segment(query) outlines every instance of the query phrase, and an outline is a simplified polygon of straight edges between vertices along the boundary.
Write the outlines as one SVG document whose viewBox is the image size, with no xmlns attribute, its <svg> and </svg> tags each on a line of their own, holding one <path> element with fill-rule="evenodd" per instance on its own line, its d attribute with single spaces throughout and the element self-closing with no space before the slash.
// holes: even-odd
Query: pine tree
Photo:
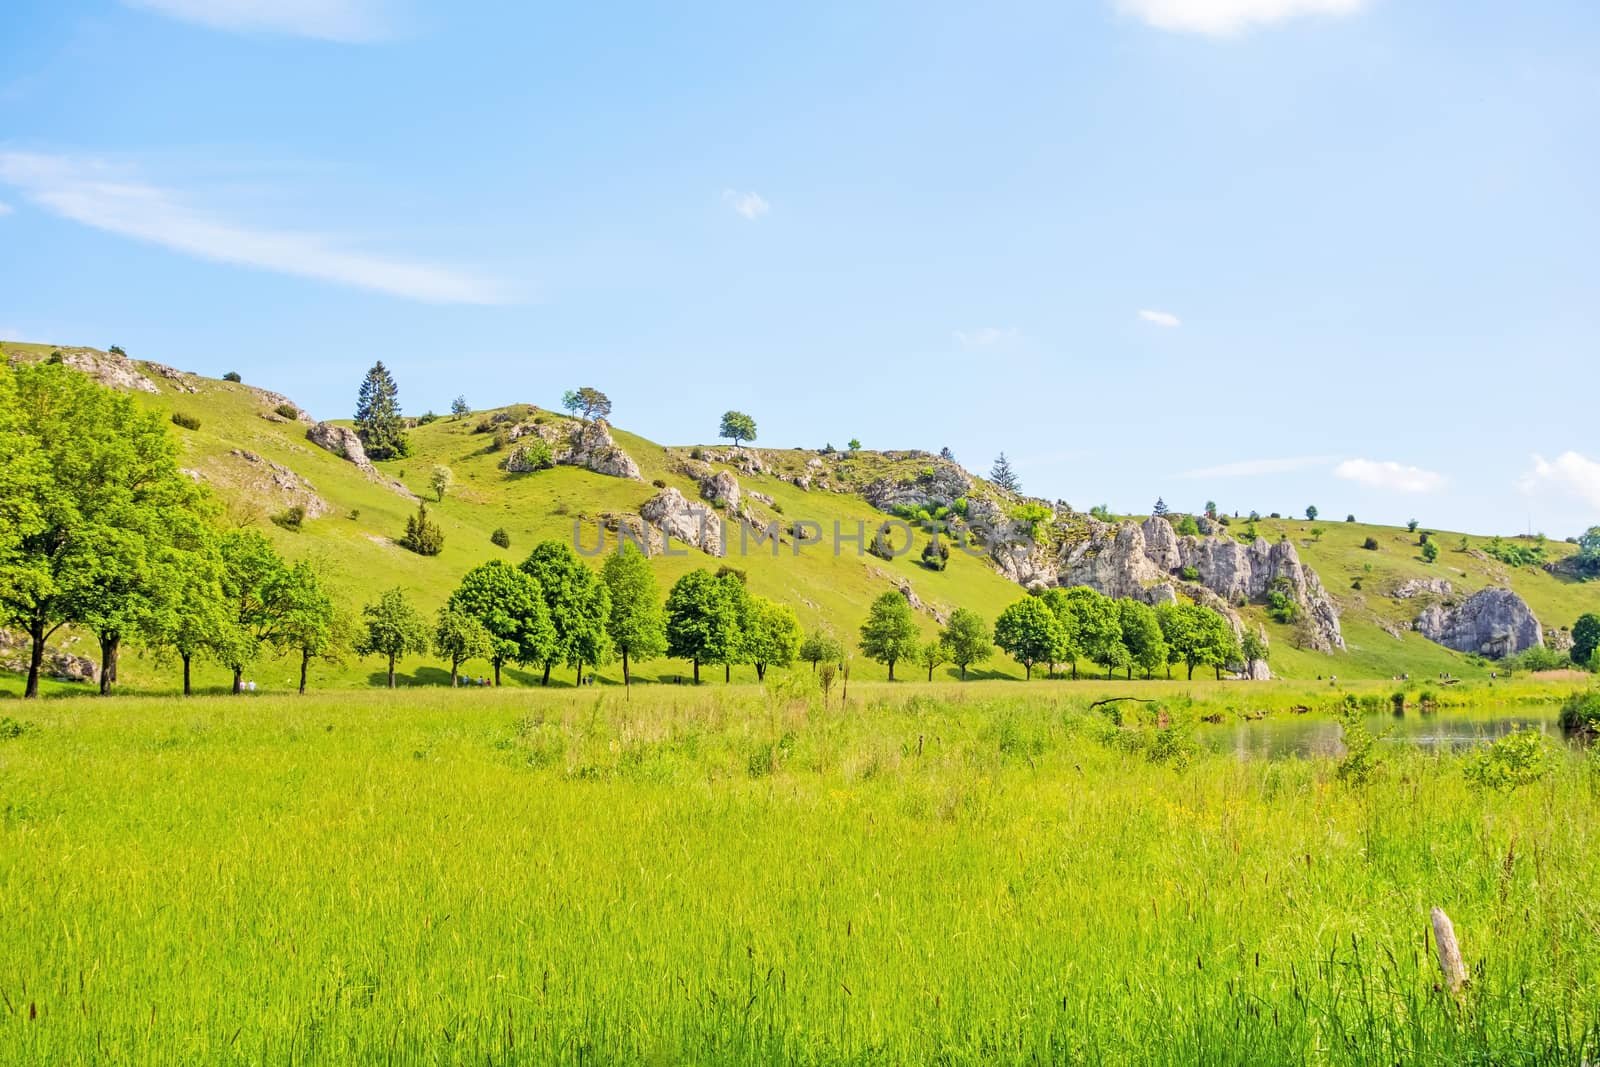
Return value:
<svg viewBox="0 0 1600 1067">
<path fill-rule="evenodd" d="M 379 360 L 368 372 L 360 388 L 355 423 L 366 453 L 371 459 L 380 460 L 406 457 L 410 452 L 409 443 L 404 433 L 398 402 L 397 385 L 384 364 Z"/>
<path fill-rule="evenodd" d="M 1002 452 L 995 462 L 989 475 L 989 480 L 997 486 L 1013 493 L 1020 492 L 1020 482 L 1008 461 L 1006 455 Z"/>
<path fill-rule="evenodd" d="M 405 532 L 398 542 L 400 546 L 424 556 L 438 555 L 442 551 L 444 536 L 441 527 L 429 517 L 425 502 L 420 500 L 417 513 L 407 519 Z"/>
<path fill-rule="evenodd" d="M 1163 517 L 1167 515 L 1169 511 L 1168 507 L 1165 503 L 1163 498 L 1158 497 L 1153 510 L 1153 514 L 1158 517 Z"/>
</svg>

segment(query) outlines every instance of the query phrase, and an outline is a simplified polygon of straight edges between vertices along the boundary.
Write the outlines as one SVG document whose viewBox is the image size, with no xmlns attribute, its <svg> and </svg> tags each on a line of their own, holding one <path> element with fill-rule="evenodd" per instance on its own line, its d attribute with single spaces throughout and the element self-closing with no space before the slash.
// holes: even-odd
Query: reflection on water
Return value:
<svg viewBox="0 0 1600 1067">
<path fill-rule="evenodd" d="M 1519 728 L 1535 729 L 1559 741 L 1563 735 L 1557 723 L 1558 707 L 1550 706 L 1497 713 L 1492 710 L 1446 711 L 1425 715 L 1413 710 L 1402 716 L 1379 714 L 1365 717 L 1366 727 L 1386 743 L 1412 745 L 1432 752 L 1460 750 L 1499 738 Z M 1345 754 L 1340 723 L 1318 715 L 1276 715 L 1268 719 L 1202 726 L 1198 735 L 1201 744 L 1214 752 L 1236 754 L 1240 759 L 1339 758 Z"/>
</svg>

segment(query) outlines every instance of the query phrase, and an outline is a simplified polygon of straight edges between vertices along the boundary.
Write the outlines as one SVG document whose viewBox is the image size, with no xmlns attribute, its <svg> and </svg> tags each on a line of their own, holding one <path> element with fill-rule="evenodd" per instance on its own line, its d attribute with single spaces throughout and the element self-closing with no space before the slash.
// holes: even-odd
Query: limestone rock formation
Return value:
<svg viewBox="0 0 1600 1067">
<path fill-rule="evenodd" d="M 275 498 L 282 506 L 299 506 L 305 508 L 305 518 L 317 518 L 329 513 L 332 509 L 315 491 L 311 484 L 289 468 L 247 450 L 233 448 L 228 455 L 242 462 L 245 471 L 238 481 L 239 486 L 254 496 Z"/>
<path fill-rule="evenodd" d="M 71 653 L 60 647 L 46 647 L 43 662 L 44 675 L 59 681 L 76 682 L 95 682 L 98 676 L 98 666 L 94 660 Z M 31 656 L 31 643 L 27 634 L 0 629 L 0 669 L 21 673 L 28 671 Z"/>
<path fill-rule="evenodd" d="M 867 502 L 880 510 L 891 511 L 898 507 L 951 507 L 957 499 L 968 496 L 973 490 L 973 480 L 958 465 L 940 460 L 932 463 L 913 478 L 892 479 L 880 478 L 868 484 L 861 493 Z"/>
<path fill-rule="evenodd" d="M 605 420 L 597 419 L 590 423 L 583 425 L 570 436 L 570 446 L 565 455 L 556 457 L 556 463 L 581 467 L 603 475 L 642 481 L 642 475 L 635 461 L 622 449 L 615 444 Z"/>
<path fill-rule="evenodd" d="M 731 472 L 723 470 L 700 480 L 700 494 L 703 499 L 714 502 L 721 501 L 730 514 L 737 514 L 740 510 L 742 495 L 738 480 Z"/>
<path fill-rule="evenodd" d="M 659 492 L 640 508 L 640 515 L 657 533 L 716 557 L 723 555 L 723 532 L 721 519 L 712 508 L 706 504 L 687 500 L 677 488 L 669 487 Z"/>
<path fill-rule="evenodd" d="M 374 470 L 366 455 L 360 438 L 354 429 L 327 422 L 318 422 L 307 430 L 306 437 L 310 442 L 319 447 L 349 461 L 364 471 Z"/>
<path fill-rule="evenodd" d="M 147 361 L 142 365 L 150 372 L 168 381 L 176 391 L 188 394 L 194 394 L 200 391 L 196 376 L 166 365 Z"/>
<path fill-rule="evenodd" d="M 1455 606 L 1431 605 L 1419 615 L 1414 625 L 1416 629 L 1431 640 L 1457 651 L 1476 654 L 1495 659 L 1504 658 L 1543 644 L 1542 626 L 1522 598 L 1509 589 L 1492 587 L 1481 590 Z"/>
<path fill-rule="evenodd" d="M 65 348 L 56 350 L 60 353 L 62 364 L 86 375 L 103 385 L 124 391 L 138 391 L 154 394 L 161 392 L 155 383 L 142 373 L 134 362 L 124 355 L 87 348 Z"/>
<path fill-rule="evenodd" d="M 1398 586 L 1391 595 L 1394 599 L 1405 600 L 1428 596 L 1448 597 L 1453 595 L 1453 585 L 1449 580 L 1440 578 L 1410 579 Z"/>
</svg>

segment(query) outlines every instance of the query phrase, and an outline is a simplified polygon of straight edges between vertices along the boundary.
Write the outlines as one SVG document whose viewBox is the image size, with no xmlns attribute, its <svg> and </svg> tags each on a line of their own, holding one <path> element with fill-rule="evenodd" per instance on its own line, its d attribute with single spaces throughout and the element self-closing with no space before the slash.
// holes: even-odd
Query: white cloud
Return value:
<svg viewBox="0 0 1600 1067">
<path fill-rule="evenodd" d="M 1370 0 L 1116 0 L 1118 8 L 1122 13 L 1136 17 L 1154 28 L 1171 31 L 1197 33 L 1213 36 L 1230 36 L 1257 26 L 1266 25 L 1301 16 L 1344 16 L 1358 13 L 1369 5 Z"/>
<path fill-rule="evenodd" d="M 177 193 L 123 178 L 104 164 L 58 156 L 0 152 L 0 181 L 19 188 L 29 201 L 62 217 L 98 229 L 156 244 L 196 257 L 337 283 L 430 303 L 491 304 L 509 299 L 500 285 L 442 267 L 338 248 L 326 236 L 313 233 L 254 228 L 214 218 L 184 204 Z"/>
<path fill-rule="evenodd" d="M 1240 461 L 1186 471 L 1180 476 L 1189 479 L 1213 479 L 1255 477 L 1295 472 L 1324 465 L 1331 461 L 1331 457 L 1320 456 L 1259 459 Z"/>
<path fill-rule="evenodd" d="M 741 192 L 730 188 L 723 191 L 722 198 L 735 212 L 747 220 L 752 221 L 768 214 L 771 208 L 771 204 L 755 191 Z"/>
<path fill-rule="evenodd" d="M 1549 461 L 1536 454 L 1533 458 L 1534 466 L 1521 478 L 1520 485 L 1524 492 L 1532 493 L 1547 489 L 1553 489 L 1582 499 L 1591 507 L 1600 508 L 1600 463 L 1574 451 L 1568 451 Z"/>
<path fill-rule="evenodd" d="M 990 347 L 1017 339 L 1020 335 L 1016 328 L 985 327 L 969 331 L 959 330 L 953 332 L 953 338 L 960 344 L 966 347 Z"/>
<path fill-rule="evenodd" d="M 1408 466 L 1392 461 L 1377 461 L 1365 459 L 1349 459 L 1338 464 L 1333 472 L 1336 477 L 1378 489 L 1397 492 L 1420 493 L 1434 492 L 1444 487 L 1446 480 L 1441 474 L 1413 466 Z"/>
<path fill-rule="evenodd" d="M 391 34 L 390 20 L 382 0 L 121 0 L 123 5 L 215 29 L 238 32 L 271 33 L 350 43 L 363 43 L 383 39 Z"/>
<path fill-rule="evenodd" d="M 1175 328 L 1181 325 L 1181 318 L 1171 313 L 1158 310 L 1142 309 L 1137 312 L 1140 319 L 1165 328 Z"/>
</svg>

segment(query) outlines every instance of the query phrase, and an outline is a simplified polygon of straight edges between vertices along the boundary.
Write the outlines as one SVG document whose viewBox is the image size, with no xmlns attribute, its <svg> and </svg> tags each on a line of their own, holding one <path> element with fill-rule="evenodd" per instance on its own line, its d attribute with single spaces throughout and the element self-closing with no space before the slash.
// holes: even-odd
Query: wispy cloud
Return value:
<svg viewBox="0 0 1600 1067">
<path fill-rule="evenodd" d="M 1138 317 L 1146 321 L 1165 328 L 1175 328 L 1181 326 L 1181 318 L 1169 312 L 1150 309 L 1142 309 L 1137 312 Z"/>
<path fill-rule="evenodd" d="M 104 163 L 50 155 L 0 152 L 0 181 L 18 188 L 28 201 L 59 216 L 101 230 L 156 244 L 196 257 L 361 288 L 430 303 L 489 304 L 506 302 L 510 297 L 501 285 L 443 267 L 341 248 L 323 234 L 251 227 L 212 217 L 184 203 L 180 194 L 126 178 Z"/>
<path fill-rule="evenodd" d="M 1118 10 L 1158 29 L 1222 37 L 1237 34 L 1252 28 L 1304 16 L 1344 16 L 1358 13 L 1369 6 L 1370 0 L 1116 0 Z"/>
<path fill-rule="evenodd" d="M 1336 477 L 1386 491 L 1413 493 L 1429 493 L 1445 487 L 1446 480 L 1443 475 L 1414 466 L 1403 465 L 1393 461 L 1377 461 L 1366 459 L 1349 459 L 1338 464 L 1333 472 Z"/>
<path fill-rule="evenodd" d="M 1270 458 L 1239 461 L 1185 471 L 1179 476 L 1188 479 L 1215 479 L 1256 477 L 1296 472 L 1325 465 L 1333 461 L 1335 457 L 1319 456 Z"/>
<path fill-rule="evenodd" d="M 11 205 L 4 202 L 0 202 L 0 216 L 10 215 L 14 210 Z"/>
<path fill-rule="evenodd" d="M 1537 454 L 1533 458 L 1533 467 L 1523 475 L 1520 485 L 1524 492 L 1533 493 L 1545 490 L 1555 490 L 1581 499 L 1591 507 L 1600 509 L 1600 463 L 1574 451 L 1568 451 L 1549 461 Z"/>
<path fill-rule="evenodd" d="M 367 43 L 390 37 L 393 32 L 393 19 L 383 0 L 120 0 L 124 6 L 146 11 L 224 31 L 278 34 L 349 43 Z"/>
<path fill-rule="evenodd" d="M 731 207 L 733 211 L 749 221 L 754 221 L 769 213 L 771 209 L 770 203 L 755 191 L 742 192 L 730 188 L 723 191 L 722 200 Z"/>
<path fill-rule="evenodd" d="M 972 330 L 955 330 L 952 335 L 955 341 L 962 346 L 972 348 L 996 346 L 1016 339 L 1021 335 L 1016 328 L 984 327 Z"/>
</svg>

